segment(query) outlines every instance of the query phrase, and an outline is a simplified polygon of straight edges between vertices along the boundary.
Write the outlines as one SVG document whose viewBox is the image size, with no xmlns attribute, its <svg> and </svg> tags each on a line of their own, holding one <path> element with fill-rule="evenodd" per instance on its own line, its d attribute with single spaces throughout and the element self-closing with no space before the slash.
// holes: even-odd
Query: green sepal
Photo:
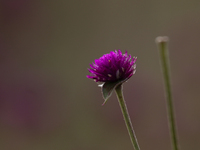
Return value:
<svg viewBox="0 0 200 150">
<path fill-rule="evenodd" d="M 101 84 L 103 99 L 104 97 L 104 103 L 101 105 L 103 105 L 107 102 L 108 98 L 112 95 L 113 89 L 114 91 L 116 87 L 121 84 L 125 82 L 127 79 L 123 80 L 119 80 L 115 82 L 105 82 L 102 86 Z"/>
</svg>

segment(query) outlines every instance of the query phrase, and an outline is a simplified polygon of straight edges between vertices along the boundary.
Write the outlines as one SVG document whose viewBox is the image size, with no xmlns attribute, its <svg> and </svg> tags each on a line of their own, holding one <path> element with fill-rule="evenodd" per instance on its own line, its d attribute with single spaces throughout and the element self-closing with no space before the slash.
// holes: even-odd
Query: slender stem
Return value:
<svg viewBox="0 0 200 150">
<path fill-rule="evenodd" d="M 168 118 L 169 126 L 171 134 L 171 139 L 173 147 L 173 150 L 178 150 L 178 143 L 177 139 L 176 130 L 174 114 L 172 98 L 171 86 L 170 81 L 170 75 L 169 60 L 168 51 L 167 47 L 168 37 L 157 37 L 156 39 L 156 43 L 157 42 L 160 55 L 160 57 L 162 68 L 164 78 L 165 88 L 167 103 L 168 114 Z"/>
<path fill-rule="evenodd" d="M 118 99 L 121 109 L 123 115 L 127 128 L 128 132 L 130 136 L 131 141 L 135 150 L 140 150 L 139 145 L 137 141 L 135 133 L 133 129 L 133 128 L 128 112 L 125 102 L 122 91 L 122 86 L 121 84 L 117 86 L 115 90 L 117 95 Z"/>
</svg>

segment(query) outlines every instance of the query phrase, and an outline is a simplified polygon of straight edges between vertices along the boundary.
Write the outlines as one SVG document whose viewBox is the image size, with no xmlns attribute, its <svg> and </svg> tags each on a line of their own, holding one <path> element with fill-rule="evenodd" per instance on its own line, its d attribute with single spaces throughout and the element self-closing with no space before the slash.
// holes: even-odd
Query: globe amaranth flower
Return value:
<svg viewBox="0 0 200 150">
<path fill-rule="evenodd" d="M 140 150 L 132 125 L 123 96 L 122 84 L 126 81 L 135 73 L 136 65 L 135 63 L 137 58 L 135 57 L 132 58 L 131 55 L 127 55 L 127 50 L 124 55 L 120 50 L 114 50 L 116 51 L 112 51 L 109 53 L 104 55 L 98 59 L 95 60 L 95 63 L 90 64 L 90 68 L 88 69 L 91 74 L 92 75 L 87 75 L 88 78 L 93 79 L 97 82 L 102 82 L 104 83 L 100 85 L 101 89 L 104 100 L 103 106 L 107 101 L 108 99 L 111 95 L 114 90 L 116 92 L 118 99 L 124 118 L 133 146 L 135 150 Z"/>
<path fill-rule="evenodd" d="M 123 53 L 119 50 L 114 50 L 116 51 L 112 51 L 109 53 L 104 55 L 98 59 L 95 60 L 95 63 L 90 64 L 90 67 L 92 67 L 88 69 L 91 74 L 92 75 L 87 75 L 87 78 L 93 79 L 97 82 L 106 82 L 125 81 L 128 79 L 135 73 L 136 69 L 136 65 L 135 63 L 137 58 L 135 57 L 132 58 L 131 55 L 128 55 L 126 50 L 125 54 L 121 54 Z"/>
</svg>

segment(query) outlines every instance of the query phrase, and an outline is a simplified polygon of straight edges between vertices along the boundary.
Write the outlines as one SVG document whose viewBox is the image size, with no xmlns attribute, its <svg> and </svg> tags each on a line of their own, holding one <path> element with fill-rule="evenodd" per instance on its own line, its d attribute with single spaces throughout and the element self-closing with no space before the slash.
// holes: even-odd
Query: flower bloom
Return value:
<svg viewBox="0 0 200 150">
<path fill-rule="evenodd" d="M 92 75 L 87 75 L 87 78 L 89 78 L 93 79 L 97 82 L 113 82 L 123 80 L 121 81 L 129 79 L 135 72 L 136 70 L 136 65 L 135 63 L 137 58 L 135 57 L 132 58 L 131 55 L 128 55 L 126 50 L 125 54 L 121 54 L 123 53 L 119 50 L 114 50 L 116 51 L 112 51 L 109 53 L 104 55 L 98 59 L 95 60 L 95 63 L 90 64 L 90 67 L 92 67 L 88 69 L 91 74 Z"/>
</svg>

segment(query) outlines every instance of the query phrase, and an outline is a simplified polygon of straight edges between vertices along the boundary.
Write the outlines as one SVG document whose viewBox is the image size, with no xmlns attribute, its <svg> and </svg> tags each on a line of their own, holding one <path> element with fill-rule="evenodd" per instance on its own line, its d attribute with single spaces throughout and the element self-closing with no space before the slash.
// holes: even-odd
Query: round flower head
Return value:
<svg viewBox="0 0 200 150">
<path fill-rule="evenodd" d="M 89 78 L 93 79 L 97 82 L 111 82 L 120 81 L 124 80 L 125 81 L 128 79 L 135 73 L 136 65 L 135 63 L 137 58 L 135 57 L 132 58 L 131 55 L 128 55 L 126 50 L 125 54 L 121 54 L 123 53 L 119 50 L 114 50 L 116 51 L 112 51 L 109 53 L 104 55 L 98 59 L 95 60 L 95 63 L 90 64 L 90 67 L 92 67 L 88 69 L 91 74 L 92 75 L 87 75 L 87 78 Z"/>
</svg>

